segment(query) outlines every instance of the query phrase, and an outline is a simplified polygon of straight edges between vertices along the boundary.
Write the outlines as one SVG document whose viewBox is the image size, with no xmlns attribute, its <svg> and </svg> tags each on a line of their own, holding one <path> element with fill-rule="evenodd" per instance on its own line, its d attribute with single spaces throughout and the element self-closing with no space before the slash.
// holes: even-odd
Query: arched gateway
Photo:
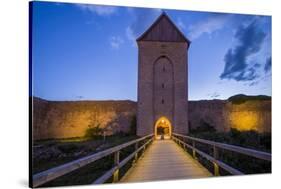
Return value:
<svg viewBox="0 0 281 189">
<path fill-rule="evenodd" d="M 160 117 L 156 122 L 154 128 L 154 135 L 156 139 L 169 139 L 171 138 L 172 130 L 172 126 L 170 121 L 165 117 Z"/>
<path fill-rule="evenodd" d="M 187 52 L 190 43 L 165 13 L 162 13 L 156 21 L 152 24 L 150 28 L 137 39 L 139 57 L 138 70 L 138 100 L 137 123 L 137 136 L 143 136 L 149 134 L 154 133 L 156 138 L 162 137 L 166 138 L 170 138 L 172 132 L 184 134 L 188 134 L 188 117 L 187 74 Z"/>
</svg>

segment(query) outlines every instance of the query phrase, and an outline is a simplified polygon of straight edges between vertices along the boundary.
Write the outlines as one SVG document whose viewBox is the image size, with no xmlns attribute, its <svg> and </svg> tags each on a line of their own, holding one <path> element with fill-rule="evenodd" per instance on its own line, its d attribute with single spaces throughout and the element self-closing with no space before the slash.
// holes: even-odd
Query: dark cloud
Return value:
<svg viewBox="0 0 281 189">
<path fill-rule="evenodd" d="M 272 64 L 272 57 L 270 56 L 271 57 L 267 58 L 264 68 L 265 73 L 269 72 L 271 70 Z"/>
<path fill-rule="evenodd" d="M 254 86 L 258 84 L 260 82 L 258 81 L 254 81 L 250 83 L 249 86 Z"/>
<path fill-rule="evenodd" d="M 260 68 L 261 66 L 261 64 L 257 63 L 255 63 L 253 67 L 256 68 Z"/>
<path fill-rule="evenodd" d="M 77 99 L 83 99 L 85 97 L 81 96 L 76 96 Z"/>
<path fill-rule="evenodd" d="M 222 79 L 233 79 L 237 81 L 252 81 L 258 77 L 256 70 L 261 65 L 257 63 L 251 66 L 248 61 L 248 57 L 260 51 L 261 48 L 266 35 L 260 28 L 257 20 L 253 20 L 249 25 L 245 26 L 240 26 L 236 32 L 234 36 L 238 43 L 237 47 L 229 48 L 224 58 L 225 64 L 224 70 L 220 77 Z"/>
</svg>

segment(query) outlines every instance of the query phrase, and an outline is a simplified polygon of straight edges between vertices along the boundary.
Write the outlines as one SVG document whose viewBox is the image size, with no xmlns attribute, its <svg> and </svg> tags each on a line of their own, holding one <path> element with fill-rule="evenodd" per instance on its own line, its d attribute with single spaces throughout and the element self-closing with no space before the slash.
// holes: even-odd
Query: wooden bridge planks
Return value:
<svg viewBox="0 0 281 189">
<path fill-rule="evenodd" d="M 155 140 L 145 153 L 143 157 L 139 159 L 135 166 L 131 168 L 121 180 L 121 182 L 135 182 L 154 181 L 161 180 L 178 179 L 197 178 L 208 177 L 213 175 L 198 162 L 192 158 L 189 154 L 183 151 L 174 141 L 170 140 Z"/>
</svg>

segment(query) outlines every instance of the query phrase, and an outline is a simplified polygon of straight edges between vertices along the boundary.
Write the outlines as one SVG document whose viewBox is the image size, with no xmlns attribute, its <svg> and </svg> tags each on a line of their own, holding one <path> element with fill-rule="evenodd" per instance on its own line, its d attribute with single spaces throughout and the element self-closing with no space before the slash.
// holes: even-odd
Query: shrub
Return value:
<svg viewBox="0 0 281 189">
<path fill-rule="evenodd" d="M 66 143 L 64 144 L 60 144 L 57 148 L 63 153 L 64 153 L 68 154 L 73 153 L 79 149 L 79 146 L 76 144 L 71 143 L 71 144 Z"/>
<path fill-rule="evenodd" d="M 190 131 L 190 135 L 196 137 L 219 142 L 231 144 L 250 148 L 259 149 L 257 150 L 271 151 L 271 135 L 270 133 L 266 133 L 262 134 L 257 132 L 253 130 L 247 131 L 240 131 L 234 128 L 231 128 L 229 132 L 216 132 L 211 129 L 208 132 L 208 127 L 202 128 L 200 128 L 200 127 Z"/>
<path fill-rule="evenodd" d="M 97 124 L 97 125 L 93 127 L 90 125 L 89 124 L 88 128 L 85 133 L 85 137 L 87 138 L 91 138 L 96 139 L 102 137 L 103 131 L 103 130 L 104 129 L 100 128 L 100 124 Z"/>
</svg>

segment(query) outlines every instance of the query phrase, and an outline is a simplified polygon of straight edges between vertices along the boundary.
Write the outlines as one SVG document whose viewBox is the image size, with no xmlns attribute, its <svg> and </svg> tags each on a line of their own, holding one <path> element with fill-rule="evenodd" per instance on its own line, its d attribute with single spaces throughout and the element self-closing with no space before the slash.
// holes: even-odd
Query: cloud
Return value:
<svg viewBox="0 0 281 189">
<path fill-rule="evenodd" d="M 188 29 L 188 35 L 191 40 L 194 40 L 198 38 L 203 34 L 209 34 L 209 35 L 216 31 L 221 29 L 225 26 L 226 22 L 230 20 L 231 19 L 231 15 L 225 14 L 220 14 L 210 13 L 208 17 L 209 18 L 204 19 L 201 21 L 195 24 L 190 26 Z"/>
<path fill-rule="evenodd" d="M 208 96 L 211 98 L 216 98 L 220 96 L 221 95 L 217 92 L 212 93 L 207 95 Z"/>
<path fill-rule="evenodd" d="M 126 29 L 126 35 L 128 40 L 131 41 L 133 46 L 136 47 L 136 38 L 137 38 L 133 32 L 131 27 L 129 25 Z"/>
<path fill-rule="evenodd" d="M 181 30 L 185 30 L 186 28 L 186 26 L 181 19 L 182 18 L 178 18 L 177 21 L 177 25 Z"/>
<path fill-rule="evenodd" d="M 132 42 L 133 46 L 136 46 L 136 40 L 142 33 L 146 31 L 151 24 L 155 21 L 157 17 L 161 14 L 162 10 L 160 9 L 155 9 L 142 8 L 138 9 L 128 9 L 133 18 L 133 20 L 131 24 L 126 28 L 126 35 L 128 39 L 128 40 Z"/>
<path fill-rule="evenodd" d="M 109 16 L 116 13 L 118 9 L 118 7 L 110 6 L 95 5 L 81 4 L 77 4 L 76 6 L 82 10 L 85 11 L 94 13 L 100 16 Z"/>
<path fill-rule="evenodd" d="M 264 70 L 266 74 L 268 72 L 271 71 L 272 65 L 272 57 L 270 57 L 272 56 L 268 57 L 264 66 Z"/>
<path fill-rule="evenodd" d="M 235 27 L 236 27 L 242 24 L 247 25 L 255 18 L 259 17 L 261 16 L 243 15 L 234 14 L 218 13 L 206 13 L 206 17 L 203 18 L 194 24 L 189 26 L 188 29 L 188 37 L 192 40 L 194 40 L 200 37 L 204 34 L 212 35 L 213 33 L 225 28 L 230 27 L 228 28 Z"/>
<path fill-rule="evenodd" d="M 258 77 L 256 70 L 259 65 L 258 63 L 251 64 L 251 61 L 248 59 L 253 55 L 257 53 L 261 50 L 264 40 L 266 36 L 265 32 L 263 32 L 259 26 L 258 20 L 256 19 L 246 26 L 242 25 L 238 28 L 235 34 L 235 40 L 239 43 L 235 47 L 228 49 L 228 50 L 224 58 L 225 65 L 223 73 L 220 76 L 221 79 L 233 79 L 237 81 L 252 81 Z"/>
<path fill-rule="evenodd" d="M 109 41 L 110 41 L 110 46 L 114 49 L 119 49 L 121 44 L 125 42 L 124 41 L 121 37 L 117 36 L 112 36 Z"/>
</svg>

